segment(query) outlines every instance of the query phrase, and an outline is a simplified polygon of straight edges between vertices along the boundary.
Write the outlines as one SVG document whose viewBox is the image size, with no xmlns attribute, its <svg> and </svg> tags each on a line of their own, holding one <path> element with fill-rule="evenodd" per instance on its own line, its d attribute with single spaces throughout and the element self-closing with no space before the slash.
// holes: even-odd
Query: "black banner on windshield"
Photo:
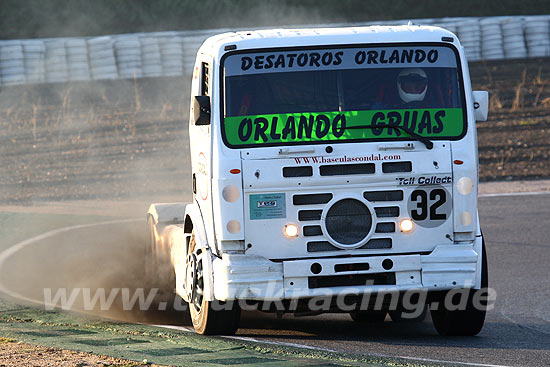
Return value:
<svg viewBox="0 0 550 367">
<path fill-rule="evenodd" d="M 224 60 L 225 76 L 281 72 L 328 70 L 363 68 L 420 67 L 456 67 L 456 57 L 452 49 L 445 47 L 434 47 L 424 46 L 420 47 L 388 47 L 354 48 L 322 50 L 301 50 L 295 51 L 250 53 L 230 55 Z"/>
</svg>

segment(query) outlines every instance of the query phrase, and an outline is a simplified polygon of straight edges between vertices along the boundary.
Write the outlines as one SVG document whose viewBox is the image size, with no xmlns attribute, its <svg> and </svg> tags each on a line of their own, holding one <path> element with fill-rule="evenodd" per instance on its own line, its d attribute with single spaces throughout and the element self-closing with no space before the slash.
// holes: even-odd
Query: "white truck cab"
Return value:
<svg viewBox="0 0 550 367">
<path fill-rule="evenodd" d="M 485 308 L 472 305 L 477 290 L 487 287 L 487 268 L 477 210 L 478 158 L 475 122 L 487 119 L 488 101 L 487 92 L 472 92 L 465 53 L 455 35 L 439 27 L 407 26 L 288 30 L 284 29 L 227 33 L 208 38 L 198 52 L 193 75 L 189 131 L 194 201 L 189 204 L 152 204 L 148 214 L 150 227 L 149 274 L 163 281 L 173 279 L 176 292 L 189 303 L 194 328 L 202 334 L 233 333 L 238 329 L 239 312 L 243 305 L 255 304 L 266 311 L 305 313 L 320 312 L 349 312 L 356 321 L 383 319 L 390 310 L 385 302 L 374 312 L 372 302 L 353 303 L 366 294 L 398 293 L 399 307 L 406 291 L 426 291 L 430 301 L 443 301 L 450 290 L 467 290 L 467 303 L 464 309 L 454 310 L 442 305 L 431 310 L 436 329 L 442 334 L 477 335 L 484 322 Z M 315 310 L 316 299 L 330 299 L 325 308 Z"/>
</svg>

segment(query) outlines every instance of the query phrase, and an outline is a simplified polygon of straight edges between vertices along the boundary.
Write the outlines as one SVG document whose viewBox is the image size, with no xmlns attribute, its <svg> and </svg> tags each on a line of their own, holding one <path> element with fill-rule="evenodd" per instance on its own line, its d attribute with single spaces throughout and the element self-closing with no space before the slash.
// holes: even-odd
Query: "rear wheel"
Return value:
<svg viewBox="0 0 550 367">
<path fill-rule="evenodd" d="M 473 289 L 469 290 L 464 293 L 467 297 L 465 304 L 465 308 L 460 310 L 449 310 L 444 300 L 448 297 L 449 292 L 440 292 L 432 294 L 432 303 L 431 314 L 434 326 L 440 335 L 459 336 L 472 336 L 478 334 L 481 330 L 484 324 L 487 306 L 486 302 L 477 302 L 481 304 L 474 305 L 473 299 L 478 292 L 486 292 L 488 285 L 488 271 L 485 245 L 483 239 L 482 246 L 481 290 Z M 437 308 L 434 306 L 437 301 Z"/>
<path fill-rule="evenodd" d="M 204 268 L 201 257 L 195 252 L 196 244 L 194 233 L 192 233 L 189 245 L 186 267 L 187 269 L 187 281 L 186 288 L 190 286 L 189 293 L 189 309 L 193 326 L 197 333 L 207 335 L 230 335 L 235 334 L 238 328 L 240 317 L 240 309 L 236 303 L 225 303 L 217 301 L 207 301 L 204 296 Z"/>
</svg>

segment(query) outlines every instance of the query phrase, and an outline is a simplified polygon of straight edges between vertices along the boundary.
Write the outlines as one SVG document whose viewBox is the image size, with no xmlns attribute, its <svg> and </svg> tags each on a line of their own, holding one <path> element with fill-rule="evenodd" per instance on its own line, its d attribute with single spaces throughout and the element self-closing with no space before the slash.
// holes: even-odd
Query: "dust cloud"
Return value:
<svg viewBox="0 0 550 367">
<path fill-rule="evenodd" d="M 138 218 L 135 222 L 88 227 L 66 232 L 29 245 L 9 258 L 0 268 L 0 280 L 5 287 L 27 298 L 43 302 L 48 289 L 54 299 L 58 292 L 65 292 L 68 298 L 77 290 L 77 296 L 68 308 L 105 317 L 134 322 L 175 323 L 185 319 L 182 299 L 157 295 L 148 306 L 139 303 L 139 289 L 147 302 L 150 290 L 144 275 L 145 216 L 148 205 L 154 202 L 184 202 L 190 200 L 190 165 L 187 126 L 190 76 L 178 77 L 2 87 L 0 97 L 0 212 L 19 211 L 52 215 L 43 219 L 55 227 L 66 227 L 63 217 L 54 214 L 92 215 L 118 218 Z M 85 291 L 92 297 L 116 293 L 112 304 L 102 308 L 100 301 L 86 305 Z M 23 231 L 30 225 L 22 222 L 12 230 Z M 134 304 L 124 305 L 125 291 Z M 159 302 L 167 302 L 166 306 L 159 310 Z M 2 245 L 2 250 L 14 243 Z"/>
<path fill-rule="evenodd" d="M 21 249 L 8 258 L 0 270 L 0 282 L 9 291 L 11 296 L 33 301 L 34 305 L 47 310 L 60 309 L 122 321 L 158 324 L 166 323 L 183 325 L 188 322 L 187 306 L 183 300 L 173 294 L 158 292 L 146 278 L 144 259 L 146 237 L 144 221 L 137 220 L 77 228 L 35 242 Z"/>
</svg>

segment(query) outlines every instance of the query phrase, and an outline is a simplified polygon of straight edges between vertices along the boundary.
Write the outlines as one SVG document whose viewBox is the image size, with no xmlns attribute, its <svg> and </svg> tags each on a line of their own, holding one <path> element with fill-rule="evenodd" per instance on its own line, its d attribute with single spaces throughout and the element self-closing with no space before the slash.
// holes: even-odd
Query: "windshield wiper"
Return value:
<svg viewBox="0 0 550 367">
<path fill-rule="evenodd" d="M 370 125 L 358 125 L 354 126 L 346 126 L 346 129 L 361 129 L 368 128 L 366 129 L 390 128 L 398 130 L 401 130 L 408 135 L 416 140 L 421 142 L 425 145 L 427 149 L 431 150 L 433 147 L 433 142 L 427 138 L 407 129 L 402 126 L 388 125 L 378 125 L 374 126 Z"/>
</svg>

